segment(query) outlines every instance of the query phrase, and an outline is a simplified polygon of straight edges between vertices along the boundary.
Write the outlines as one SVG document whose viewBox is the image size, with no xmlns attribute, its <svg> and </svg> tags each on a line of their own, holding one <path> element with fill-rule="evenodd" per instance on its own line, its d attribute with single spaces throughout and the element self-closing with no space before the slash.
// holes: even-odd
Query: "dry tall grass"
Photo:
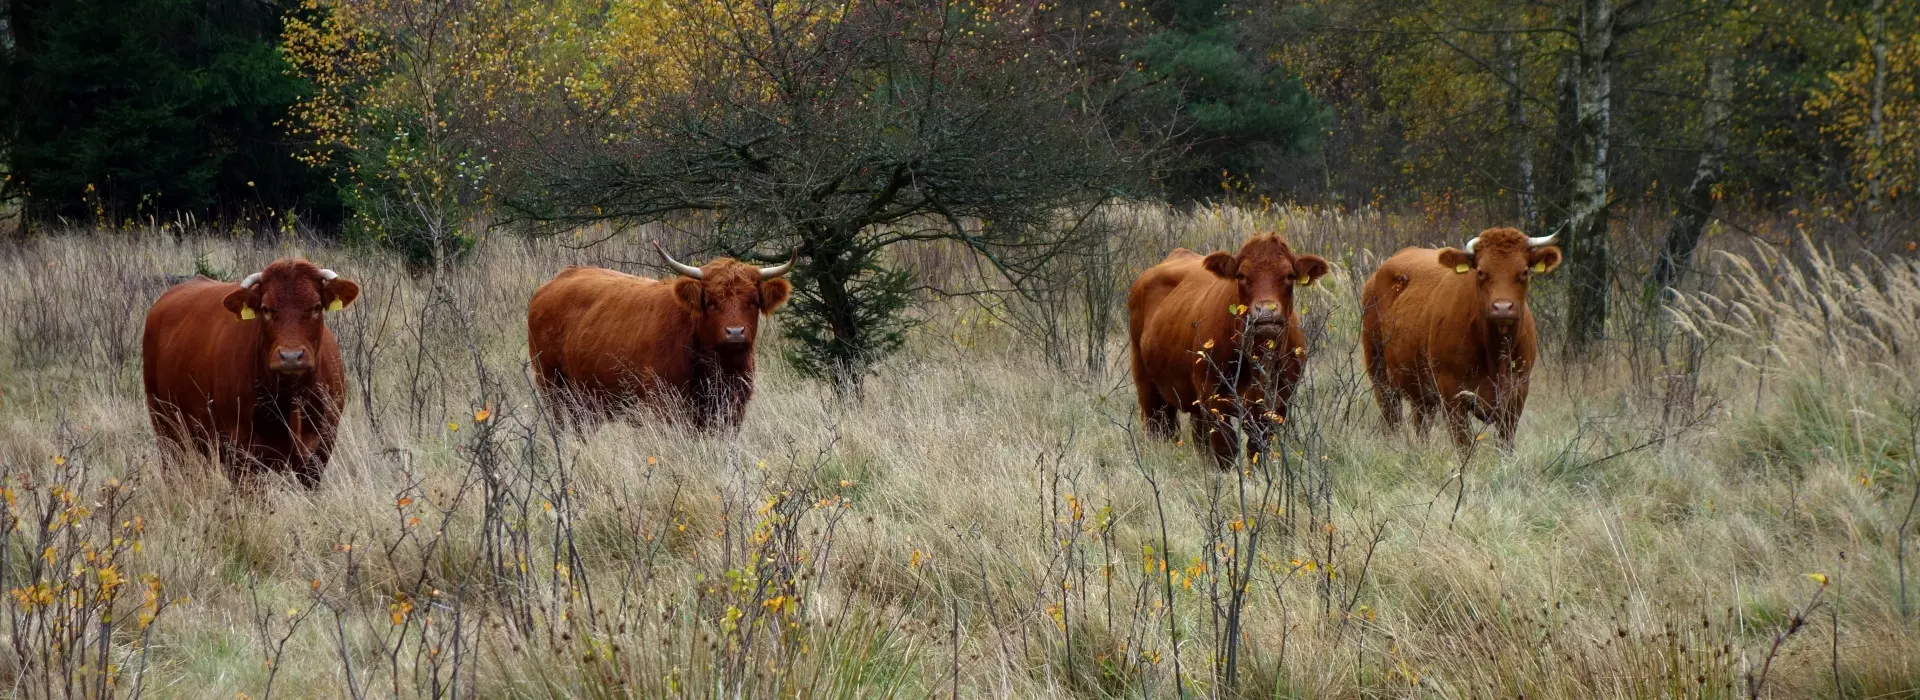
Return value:
<svg viewBox="0 0 1920 700">
<path fill-rule="evenodd" d="M 1140 442 L 1120 337 L 1105 335 L 1105 371 L 1061 370 L 1029 333 L 1000 323 L 1016 309 L 956 299 L 929 304 L 913 340 L 849 406 L 779 362 L 777 332 L 764 343 L 760 390 L 737 437 L 618 423 L 581 437 L 554 429 L 533 403 L 525 371 L 524 302 L 539 283 L 572 261 L 636 269 L 645 249 L 626 238 L 586 251 L 494 238 L 445 279 L 411 279 L 389 262 L 330 247 L 133 232 L 34 240 L 0 255 L 0 452 L 14 530 L 4 539 L 0 684 L 22 698 L 141 691 L 148 697 L 1189 696 L 1266 697 L 1913 697 L 1920 682 L 1920 583 L 1903 580 L 1897 553 L 1911 543 L 1920 268 L 1906 261 L 1843 269 L 1820 257 L 1767 251 L 1721 256 L 1719 281 L 1674 303 L 1658 343 L 1622 341 L 1609 358 L 1570 366 L 1549 347 L 1513 452 L 1480 450 L 1464 462 L 1444 440 L 1382 434 L 1357 357 L 1357 277 L 1402 242 L 1451 243 L 1464 231 L 1374 216 L 1212 209 L 1182 215 L 1141 207 L 1113 212 L 1119 283 L 1172 246 L 1233 247 L 1247 231 L 1283 228 L 1298 248 L 1334 259 L 1337 270 L 1303 298 L 1315 348 L 1284 447 L 1238 473 L 1218 471 L 1188 446 Z M 363 298 L 329 321 L 342 340 L 352 388 L 339 449 L 320 489 L 235 486 L 207 466 L 159 475 L 138 381 L 140 321 L 168 278 L 208 266 L 237 277 L 283 255 L 306 255 L 361 282 Z M 1548 283 L 1534 302 L 1551 318 L 1556 295 Z M 1119 298 L 1112 281 L 1086 298 Z"/>
</svg>

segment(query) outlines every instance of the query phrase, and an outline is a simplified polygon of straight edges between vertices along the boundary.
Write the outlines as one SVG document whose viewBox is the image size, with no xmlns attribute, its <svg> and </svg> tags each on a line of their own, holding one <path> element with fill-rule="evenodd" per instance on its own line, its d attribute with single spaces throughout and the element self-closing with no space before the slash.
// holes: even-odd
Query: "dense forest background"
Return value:
<svg viewBox="0 0 1920 700">
<path fill-rule="evenodd" d="M 661 0 L 650 2 L 455 0 L 9 0 L 0 7 L 0 217 L 16 237 L 63 223 L 190 222 L 251 231 L 300 230 L 395 251 L 418 273 L 457 262 L 481 232 L 498 228 L 536 235 L 695 217 L 718 251 L 800 250 L 798 311 L 821 368 L 887 350 L 910 285 L 884 251 L 905 240 L 959 240 L 1018 281 L 1086 242 L 1085 214 L 1115 201 L 1236 202 L 1414 213 L 1565 236 L 1570 348 L 1604 335 L 1612 297 L 1679 283 L 1702 236 L 1789 216 L 1810 242 L 1846 253 L 1904 254 L 1916 239 L 1914 181 L 1920 170 L 1920 9 L 1899 1 L 1551 0 L 1061 0 L 1049 3 L 996 0 Z M 1658 252 L 1622 266 L 1617 219 L 1648 220 L 1625 243 Z"/>
</svg>

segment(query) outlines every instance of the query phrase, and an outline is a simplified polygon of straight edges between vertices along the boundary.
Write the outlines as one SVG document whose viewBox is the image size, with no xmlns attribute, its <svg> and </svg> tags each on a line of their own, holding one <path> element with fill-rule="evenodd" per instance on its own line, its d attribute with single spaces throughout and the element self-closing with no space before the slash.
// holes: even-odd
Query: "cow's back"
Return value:
<svg viewBox="0 0 1920 700">
<path fill-rule="evenodd" d="M 1465 347 L 1475 341 L 1469 332 L 1477 317 L 1475 275 L 1448 269 L 1438 262 L 1439 250 L 1423 248 L 1406 248 L 1387 259 L 1370 278 L 1362 292 L 1362 343 L 1369 367 L 1384 371 L 1384 379 L 1406 391 L 1413 391 L 1430 384 L 1434 373 L 1460 372 L 1478 356 L 1478 348 Z"/>
<path fill-rule="evenodd" d="M 607 392 L 644 391 L 661 382 L 679 389 L 691 376 L 693 330 L 690 315 L 673 295 L 673 283 L 629 275 L 608 269 L 576 266 L 567 268 L 537 290 L 528 306 L 529 353 L 543 381 L 564 383 L 574 388 Z"/>
<path fill-rule="evenodd" d="M 188 437 L 203 441 L 219 434 L 230 434 L 244 424 L 242 417 L 251 413 L 253 395 L 255 358 L 260 354 L 258 331 L 233 316 L 225 307 L 222 299 L 238 286 L 201 277 L 168 289 L 150 308 L 143 331 L 142 360 L 143 380 L 156 431 L 163 436 Z"/>
<path fill-rule="evenodd" d="M 1177 248 L 1162 261 L 1141 274 L 1130 288 L 1128 300 L 1130 338 L 1137 348 L 1146 332 L 1147 324 L 1161 312 L 1169 299 L 1182 284 L 1201 275 L 1210 275 L 1202 265 L 1203 257 L 1186 248 Z"/>
<path fill-rule="evenodd" d="M 1185 249 L 1177 249 L 1162 262 L 1141 275 L 1129 294 L 1130 330 L 1137 372 L 1159 388 L 1164 396 L 1182 406 L 1191 401 L 1198 391 L 1193 385 L 1193 352 L 1215 336 L 1223 336 L 1229 329 L 1222 322 L 1238 290 L 1232 283 L 1218 278 L 1204 267 L 1204 257 Z"/>
</svg>

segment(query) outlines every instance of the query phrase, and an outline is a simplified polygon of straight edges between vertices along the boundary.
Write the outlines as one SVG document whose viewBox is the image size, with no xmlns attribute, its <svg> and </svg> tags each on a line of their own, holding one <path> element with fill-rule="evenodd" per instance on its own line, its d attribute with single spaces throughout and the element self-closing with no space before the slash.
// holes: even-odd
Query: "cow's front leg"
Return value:
<svg viewBox="0 0 1920 700">
<path fill-rule="evenodd" d="M 1436 383 L 1439 395 L 1439 404 L 1450 435 L 1458 447 L 1464 450 L 1473 444 L 1470 422 L 1471 415 L 1475 412 L 1480 402 L 1477 394 L 1463 388 L 1459 382 L 1441 377 Z"/>
<path fill-rule="evenodd" d="M 1206 445 L 1220 467 L 1231 467 L 1240 450 L 1241 437 L 1235 428 L 1234 420 L 1242 417 L 1242 407 L 1238 404 L 1236 395 L 1228 392 L 1216 391 L 1203 401 L 1195 417 L 1196 445 Z M 1203 444 L 1200 439 L 1203 430 L 1206 440 Z"/>
</svg>

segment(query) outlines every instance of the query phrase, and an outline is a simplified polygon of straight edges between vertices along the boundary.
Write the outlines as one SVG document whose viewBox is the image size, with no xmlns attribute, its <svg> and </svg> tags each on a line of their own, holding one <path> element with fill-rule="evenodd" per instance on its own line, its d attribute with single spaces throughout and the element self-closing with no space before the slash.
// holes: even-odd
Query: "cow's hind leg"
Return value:
<svg viewBox="0 0 1920 700">
<path fill-rule="evenodd" d="M 1467 402 L 1457 397 L 1443 399 L 1441 408 L 1451 437 L 1458 447 L 1464 450 L 1470 448 L 1474 441 L 1470 423 L 1473 411 Z"/>
<path fill-rule="evenodd" d="M 1169 402 L 1163 399 L 1155 388 L 1145 383 L 1137 383 L 1138 398 L 1144 421 L 1147 434 L 1152 437 L 1164 440 L 1174 440 L 1178 427 L 1178 409 Z"/>
<path fill-rule="evenodd" d="M 1380 381 L 1375 381 L 1373 385 L 1373 393 L 1381 412 L 1383 421 L 1388 432 L 1394 433 L 1399 431 L 1404 420 L 1403 411 L 1404 397 L 1397 391 Z"/>
<path fill-rule="evenodd" d="M 1410 397 L 1413 427 L 1416 434 L 1422 440 L 1428 439 L 1431 435 L 1431 430 L 1437 406 L 1421 397 Z"/>
</svg>

